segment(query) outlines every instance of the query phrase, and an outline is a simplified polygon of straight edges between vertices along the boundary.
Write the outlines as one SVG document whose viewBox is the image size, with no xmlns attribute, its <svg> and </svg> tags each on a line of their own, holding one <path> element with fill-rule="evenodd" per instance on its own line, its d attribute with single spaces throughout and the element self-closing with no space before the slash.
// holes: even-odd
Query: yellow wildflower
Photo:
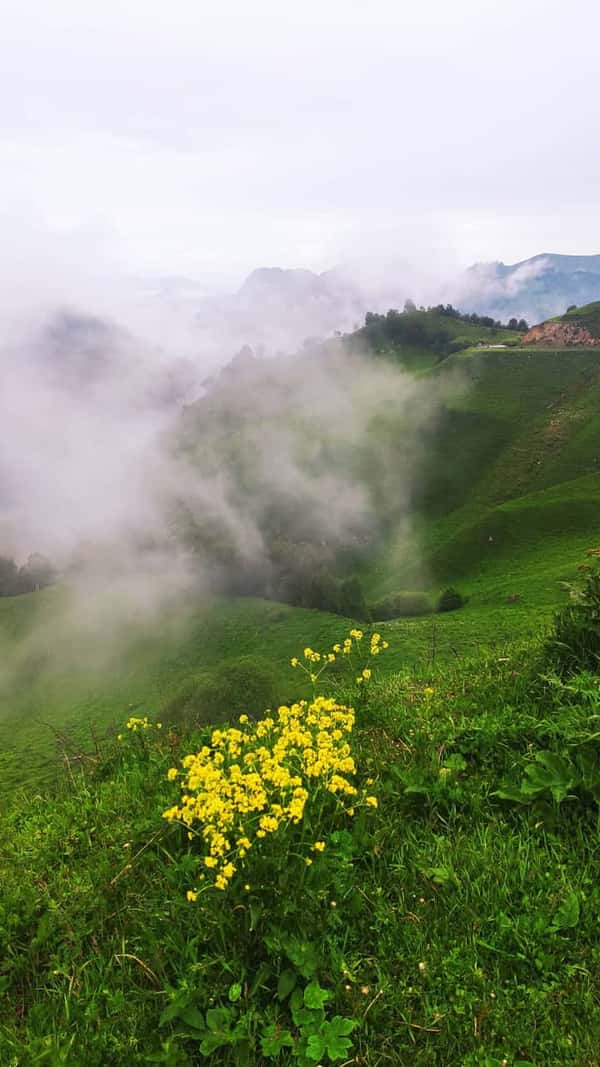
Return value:
<svg viewBox="0 0 600 1067">
<path fill-rule="evenodd" d="M 187 900 L 190 902 L 195 902 L 197 899 L 198 895 L 197 891 L 193 890 L 188 890 L 186 894 Z"/>
<path fill-rule="evenodd" d="M 305 700 L 282 706 L 253 723 L 240 718 L 239 727 L 212 730 L 210 743 L 183 757 L 181 773 L 167 776 L 172 782 L 176 776 L 180 789 L 180 801 L 164 812 L 165 819 L 181 822 L 204 848 L 203 867 L 212 874 L 213 885 L 224 890 L 233 876 L 238 860 L 243 860 L 255 843 L 289 824 L 300 824 L 312 795 L 320 790 L 327 791 L 341 801 L 358 793 L 350 778 L 356 771 L 349 740 L 355 724 L 355 714 L 352 708 L 338 704 L 334 698 L 316 696 L 311 702 Z M 305 653 L 310 663 L 329 658 L 306 648 Z M 325 850 L 325 841 L 314 843 L 313 852 Z"/>
<path fill-rule="evenodd" d="M 167 773 L 167 777 L 169 781 L 174 781 L 178 776 L 179 772 L 177 768 L 170 768 Z"/>
<path fill-rule="evenodd" d="M 373 796 L 367 796 L 365 799 L 366 804 L 371 807 L 376 808 L 378 807 L 378 801 L 377 797 Z"/>
</svg>

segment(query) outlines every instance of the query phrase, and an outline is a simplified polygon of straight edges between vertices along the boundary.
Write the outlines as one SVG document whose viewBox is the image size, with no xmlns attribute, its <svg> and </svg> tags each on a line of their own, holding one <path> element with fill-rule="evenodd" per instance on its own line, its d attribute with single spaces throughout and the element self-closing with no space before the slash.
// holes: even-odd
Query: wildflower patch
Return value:
<svg viewBox="0 0 600 1067">
<path fill-rule="evenodd" d="M 358 790 L 351 780 L 356 770 L 350 740 L 355 722 L 355 710 L 320 695 L 310 702 L 302 701 L 286 706 L 252 724 L 243 716 L 239 726 L 212 732 L 210 744 L 183 759 L 180 776 L 173 767 L 167 776 L 172 780 L 180 777 L 181 801 L 163 813 L 166 820 L 183 822 L 193 836 L 199 836 L 205 845 L 204 867 L 213 877 L 216 888 L 225 889 L 236 872 L 238 863 L 264 839 L 290 825 L 302 822 L 309 800 L 321 807 L 326 798 L 345 811 L 355 806 Z M 312 847 L 318 851 L 325 847 L 321 841 Z"/>
</svg>

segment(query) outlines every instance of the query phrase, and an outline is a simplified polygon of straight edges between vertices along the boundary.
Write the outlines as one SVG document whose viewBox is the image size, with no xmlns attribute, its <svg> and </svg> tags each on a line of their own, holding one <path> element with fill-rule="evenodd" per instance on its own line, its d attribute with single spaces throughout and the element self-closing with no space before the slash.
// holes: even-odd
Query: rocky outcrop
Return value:
<svg viewBox="0 0 600 1067">
<path fill-rule="evenodd" d="M 533 327 L 524 335 L 521 342 L 522 346 L 534 346 L 532 345 L 559 347 L 586 346 L 600 346 L 600 338 L 593 336 L 587 328 L 576 322 L 553 322 L 549 321 Z"/>
</svg>

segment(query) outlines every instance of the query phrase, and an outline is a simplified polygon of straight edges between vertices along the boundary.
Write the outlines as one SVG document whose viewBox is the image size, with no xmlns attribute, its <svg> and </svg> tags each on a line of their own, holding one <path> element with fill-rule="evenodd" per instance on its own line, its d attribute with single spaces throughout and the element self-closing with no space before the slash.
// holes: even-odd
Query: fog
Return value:
<svg viewBox="0 0 600 1067">
<path fill-rule="evenodd" d="M 209 475 L 197 456 L 174 446 L 183 407 L 202 424 L 207 406 L 188 409 L 245 344 L 275 369 L 255 407 L 255 485 L 293 495 L 326 539 L 377 534 L 373 494 L 398 500 L 397 522 L 408 524 L 428 431 L 439 410 L 440 395 L 364 354 L 319 361 L 306 338 L 329 338 L 361 324 L 365 311 L 450 300 L 469 311 L 498 296 L 494 269 L 463 274 L 473 260 L 518 260 L 546 249 L 590 253 L 600 246 L 595 218 L 597 148 L 580 130 L 592 129 L 598 76 L 594 40 L 595 6 L 580 0 L 569 7 L 540 0 L 487 6 L 462 0 L 451 9 L 432 0 L 410 11 L 384 0 L 369 6 L 227 2 L 222 4 L 89 3 L 0 0 L 0 419 L 0 553 L 23 561 L 32 551 L 50 555 L 71 593 L 65 614 L 74 633 L 82 617 L 105 632 L 107 618 L 152 620 L 185 597 L 214 590 L 215 581 L 173 528 L 173 517 L 184 504 L 192 516 L 212 515 L 242 555 L 259 561 L 264 554 L 259 500 L 243 496 L 220 453 Z M 404 419 L 403 453 L 368 457 L 374 427 L 391 416 Z M 511 297 L 525 291 L 536 265 L 502 282 Z M 589 30 L 569 48 L 571 28 L 581 23 Z M 304 272 L 250 274 L 264 268 L 304 268 Z M 349 474 L 348 451 L 366 459 Z M 238 402 L 233 383 L 226 402 L 235 409 Z M 239 405 L 248 402 L 247 383 L 241 383 Z M 329 464 L 318 470 L 320 447 Z"/>
<path fill-rule="evenodd" d="M 258 573 L 266 590 L 273 567 L 272 546 L 264 543 L 266 515 L 292 509 L 300 538 L 322 546 L 317 556 L 331 568 L 337 551 L 374 541 L 383 533 L 379 505 L 392 506 L 397 530 L 410 531 L 413 498 L 428 434 L 437 417 L 445 393 L 366 353 L 347 352 L 340 341 L 296 347 L 297 338 L 321 324 L 310 303 L 287 322 L 260 295 L 244 301 L 243 315 L 215 316 L 215 297 L 165 302 L 163 292 L 148 293 L 113 261 L 83 256 L 79 271 L 77 255 L 94 247 L 88 232 L 57 254 L 53 268 L 30 248 L 19 277 L 14 271 L 2 310 L 0 364 L 0 417 L 4 429 L 0 449 L 0 556 L 14 556 L 20 564 L 34 551 L 48 556 L 58 570 L 59 585 L 53 594 L 33 593 L 43 607 L 18 645 L 4 644 L 3 680 L 6 685 L 32 662 L 49 671 L 113 663 L 145 630 L 179 619 L 232 582 L 227 563 L 217 566 L 181 534 L 181 514 L 194 529 L 213 523 L 219 540 L 242 566 Z M 243 336 L 264 343 L 233 360 Z"/>
</svg>

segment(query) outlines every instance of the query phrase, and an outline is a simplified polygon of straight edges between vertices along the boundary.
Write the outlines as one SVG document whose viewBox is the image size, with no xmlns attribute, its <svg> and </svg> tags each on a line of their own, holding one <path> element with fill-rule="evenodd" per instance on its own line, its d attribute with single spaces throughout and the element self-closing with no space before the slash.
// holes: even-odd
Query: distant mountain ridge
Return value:
<svg viewBox="0 0 600 1067">
<path fill-rule="evenodd" d="M 376 276 L 351 264 L 342 264 L 320 273 L 305 268 L 259 267 L 251 272 L 234 293 L 208 293 L 197 280 L 173 276 L 157 280 L 147 290 L 176 317 L 189 321 L 191 337 L 196 336 L 201 349 L 213 353 L 212 364 L 217 366 L 246 344 L 266 353 L 297 350 L 306 338 L 325 338 L 337 332 L 350 332 L 363 325 L 366 312 L 387 312 L 391 307 L 401 310 L 407 298 L 422 304 L 450 303 L 463 312 L 489 316 L 504 323 L 515 317 L 534 325 L 565 312 L 571 305 L 586 305 L 600 299 L 600 255 L 571 255 L 540 253 L 510 265 L 501 261 L 477 263 L 453 277 L 419 280 L 407 259 L 380 270 Z"/>
<path fill-rule="evenodd" d="M 458 282 L 453 298 L 461 307 L 504 320 L 514 317 L 527 319 L 531 323 L 538 323 L 565 312 L 570 305 L 588 304 L 600 299 L 600 255 L 583 256 L 543 253 L 513 264 L 506 264 L 502 262 L 478 263 L 469 268 Z"/>
<path fill-rule="evenodd" d="M 313 333 L 324 334 L 353 328 L 367 311 L 384 311 L 392 307 L 401 308 L 405 299 L 411 296 L 424 303 L 425 294 L 407 292 L 406 272 L 396 278 L 392 272 L 386 283 L 385 292 L 354 278 L 351 267 L 339 266 L 319 274 L 306 269 L 260 268 L 250 274 L 230 302 L 230 309 L 243 319 L 252 320 L 259 311 L 258 317 L 273 314 L 281 326 L 285 324 L 297 338 Z M 553 253 L 541 253 L 511 265 L 501 261 L 474 264 L 459 276 L 440 284 L 438 293 L 426 295 L 428 300 L 450 302 L 464 311 L 487 315 L 505 323 L 512 318 L 525 319 L 532 325 L 565 312 L 570 305 L 585 305 L 600 299 L 600 255 L 565 255 Z"/>
</svg>

